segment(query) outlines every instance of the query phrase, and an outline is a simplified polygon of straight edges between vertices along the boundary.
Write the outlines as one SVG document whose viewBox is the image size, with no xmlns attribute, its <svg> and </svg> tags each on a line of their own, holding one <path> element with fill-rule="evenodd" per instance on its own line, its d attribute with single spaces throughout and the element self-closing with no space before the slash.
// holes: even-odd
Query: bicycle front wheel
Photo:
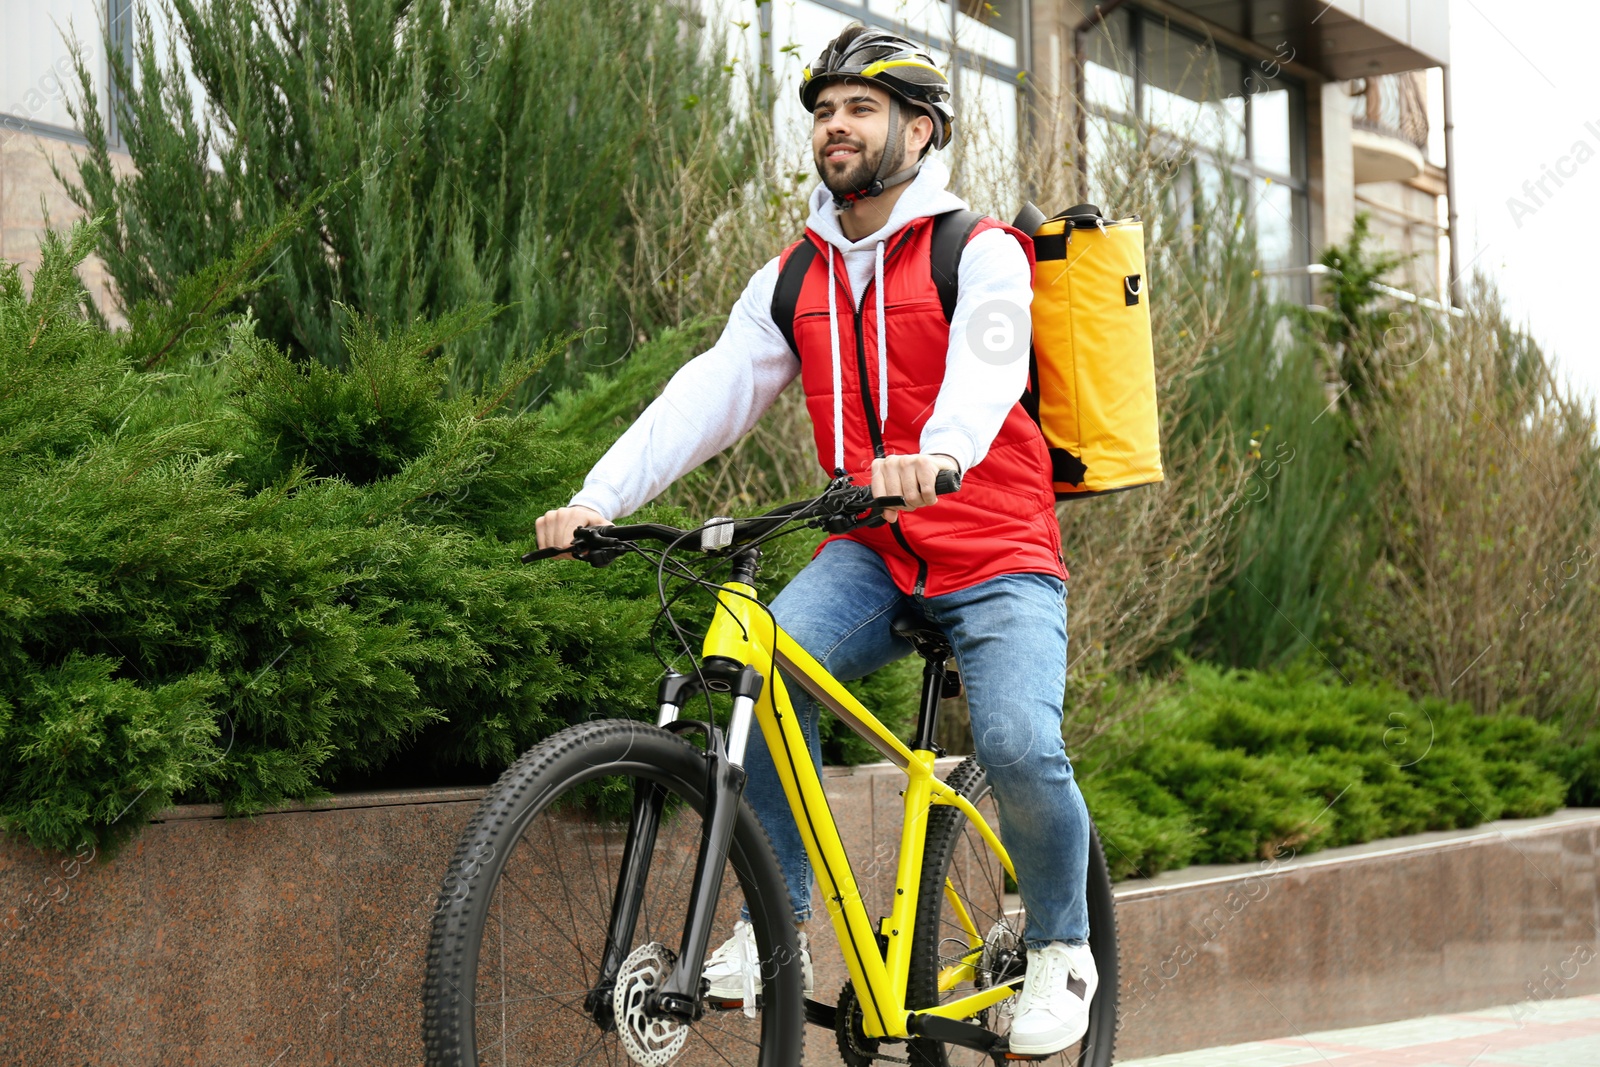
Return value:
<svg viewBox="0 0 1600 1067">
<path fill-rule="evenodd" d="M 644 1003 L 675 966 L 701 842 L 708 776 L 705 753 L 667 731 L 632 721 L 610 720 L 570 727 L 531 750 L 503 774 L 463 833 L 434 914 L 424 990 L 424 1036 L 429 1067 L 479 1065 L 649 1064 L 790 1067 L 800 1062 L 804 1023 L 801 967 L 788 895 L 766 835 L 749 807 L 741 802 L 724 875 L 713 938 L 731 931 L 741 902 L 747 901 L 762 964 L 764 1009 L 756 1013 L 711 1010 L 688 1025 L 653 1015 Z M 600 982 L 635 796 L 659 799 L 661 813 L 648 868 L 644 869 L 633 939 L 619 950 L 626 957 L 614 984 Z"/>
<path fill-rule="evenodd" d="M 908 1005 L 919 1007 L 948 1002 L 1024 973 L 1024 909 L 997 856 L 963 812 L 951 806 L 937 806 L 929 813 L 908 986 Z M 1099 839 L 1091 821 L 1087 893 L 1091 946 L 1100 982 L 1090 1007 L 1089 1029 L 1080 1043 L 1046 1059 L 1052 1067 L 1108 1067 L 1113 1062 L 1119 985 L 1116 926 L 1111 884 Z M 997 826 L 990 785 L 976 757 L 968 757 L 950 775 L 946 783 L 974 804 L 992 826 Z M 980 1052 L 927 1040 L 911 1042 L 911 1062 L 918 1067 L 980 1067 L 991 1062 Z M 1003 1036 L 1008 1030 L 1015 996 L 987 1009 L 978 1021 Z"/>
</svg>

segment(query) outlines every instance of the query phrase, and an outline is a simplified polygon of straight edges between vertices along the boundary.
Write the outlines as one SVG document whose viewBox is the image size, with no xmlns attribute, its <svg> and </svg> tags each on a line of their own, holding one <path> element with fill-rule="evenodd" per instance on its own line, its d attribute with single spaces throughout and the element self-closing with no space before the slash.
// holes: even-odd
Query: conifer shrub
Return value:
<svg viewBox="0 0 1600 1067">
<path fill-rule="evenodd" d="M 693 328 L 670 332 L 636 350 L 622 373 L 561 394 L 539 412 L 508 411 L 501 395 L 442 395 L 444 344 L 493 316 L 481 306 L 391 331 L 355 318 L 344 338 L 350 361 L 343 371 L 289 359 L 247 315 L 218 323 L 191 317 L 215 346 L 175 348 L 158 336 L 173 323 L 160 309 L 136 309 L 130 330 L 113 334 L 91 319 L 74 268 L 100 235 L 86 224 L 68 240 L 51 235 L 30 291 L 14 266 L 0 277 L 0 825 L 49 848 L 119 840 L 172 800 L 220 801 L 232 812 L 314 795 L 410 753 L 436 765 L 498 769 L 539 738 L 581 717 L 647 708 L 659 667 L 643 638 L 655 609 L 654 574 L 641 567 L 522 566 L 536 515 L 562 501 L 655 385 L 704 340 Z M 158 369 L 142 369 L 149 351 L 170 349 Z"/>
<path fill-rule="evenodd" d="M 1466 702 L 1416 701 L 1388 685 L 1342 685 L 1299 664 L 1279 673 L 1231 670 L 1184 659 L 1182 675 L 1146 715 L 1119 726 L 1076 760 L 1083 792 L 1100 832 L 1114 877 L 1145 876 L 1186 864 L 1252 862 L 1416 832 L 1474 826 L 1489 820 L 1544 815 L 1565 803 L 1585 803 L 1600 771 L 1600 748 L 1573 752 L 1556 727 L 1516 715 L 1479 716 Z"/>
<path fill-rule="evenodd" d="M 172 282 L 219 261 L 249 232 L 325 189 L 308 222 L 282 242 L 272 281 L 249 297 L 261 335 L 292 355 L 342 366 L 350 314 L 372 316 L 385 330 L 482 302 L 508 305 L 505 314 L 451 342 L 451 373 L 466 388 L 494 378 L 507 357 L 537 351 L 549 335 L 578 332 L 582 338 L 544 365 L 526 395 L 574 384 L 588 370 L 615 365 L 640 338 L 682 320 L 661 290 L 718 262 L 719 251 L 704 228 L 681 224 L 709 198 L 722 202 L 756 173 L 751 119 L 735 110 L 722 30 L 690 5 L 604 0 L 576 3 L 396 3 L 391 0 L 174 0 L 169 12 L 173 48 L 165 52 L 142 11 L 130 62 L 114 44 L 105 50 L 121 92 L 110 101 L 114 131 L 82 61 L 76 114 L 89 146 L 78 173 L 60 175 L 72 198 L 91 216 L 110 216 L 97 248 L 125 305 L 172 298 Z M 673 244 L 670 277 L 655 253 Z"/>
<path fill-rule="evenodd" d="M 561 344 L 508 368 L 497 391 L 448 391 L 445 346 L 494 318 L 483 305 L 391 330 L 353 316 L 344 338 L 345 368 L 294 359 L 262 335 L 252 314 L 218 314 L 256 275 L 278 236 L 301 221 L 292 213 L 224 261 L 176 284 L 177 304 L 136 305 L 128 331 L 110 332 L 94 318 L 74 268 L 99 240 L 98 223 L 47 238 L 30 291 L 15 266 L 0 272 L 0 826 L 51 849 L 120 842 L 173 801 L 219 802 L 236 814 L 354 786 L 490 779 L 530 745 L 574 721 L 635 713 L 651 718 L 661 661 L 685 671 L 689 659 L 668 636 L 649 640 L 658 605 L 655 569 L 630 558 L 599 570 L 572 561 L 521 565 L 538 514 L 566 502 L 588 469 L 678 365 L 707 343 L 705 323 L 665 331 L 610 373 L 595 372 L 531 410 L 510 405 L 516 384 Z M 915 709 L 916 673 L 903 664 L 851 686 L 903 734 Z M 822 534 L 805 533 L 772 543 L 763 566 L 764 587 L 775 591 L 808 560 Z M 831 760 L 875 759 L 875 752 L 832 724 L 824 728 Z M 686 632 L 696 635 L 709 617 L 709 598 L 688 596 L 675 607 Z M 698 522 L 674 507 L 644 510 L 640 521 Z"/>
</svg>

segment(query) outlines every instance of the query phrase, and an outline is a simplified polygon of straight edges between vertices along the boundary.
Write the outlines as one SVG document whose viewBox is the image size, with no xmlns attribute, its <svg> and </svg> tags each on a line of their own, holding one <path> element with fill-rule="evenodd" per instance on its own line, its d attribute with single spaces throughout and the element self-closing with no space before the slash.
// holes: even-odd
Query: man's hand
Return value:
<svg viewBox="0 0 1600 1067">
<path fill-rule="evenodd" d="M 871 486 L 874 496 L 902 496 L 906 502 L 906 510 L 936 503 L 935 480 L 938 470 L 958 470 L 958 465 L 952 457 L 942 454 L 919 454 L 883 457 L 873 461 Z M 897 522 L 899 509 L 885 509 L 883 515 L 889 523 Z"/>
<path fill-rule="evenodd" d="M 608 520 L 592 509 L 581 506 L 553 509 L 536 520 L 537 541 L 539 549 L 558 548 L 570 548 L 573 544 L 573 533 L 578 527 L 609 525 Z M 568 552 L 554 558 L 573 558 Z"/>
</svg>

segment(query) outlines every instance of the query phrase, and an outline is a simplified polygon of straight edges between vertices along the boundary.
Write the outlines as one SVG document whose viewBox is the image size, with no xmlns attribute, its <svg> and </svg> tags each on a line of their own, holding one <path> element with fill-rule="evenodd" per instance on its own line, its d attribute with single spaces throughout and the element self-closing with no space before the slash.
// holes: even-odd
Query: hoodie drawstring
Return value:
<svg viewBox="0 0 1600 1067">
<path fill-rule="evenodd" d="M 837 319 L 837 279 L 834 274 L 834 247 L 827 243 L 828 290 L 833 394 L 834 451 L 834 470 L 837 475 L 845 472 L 845 458 L 843 420 L 841 345 Z M 883 274 L 884 270 L 884 241 L 878 241 L 875 253 L 875 274 L 879 400 L 878 415 L 880 432 L 887 423 L 889 406 L 887 356 L 887 331 L 884 308 Z"/>
<path fill-rule="evenodd" d="M 875 270 L 879 387 L 880 396 L 879 411 L 880 432 L 886 427 L 888 412 L 888 383 L 886 338 L 887 332 L 884 314 L 884 285 L 883 281 L 884 259 L 884 241 L 879 241 L 876 247 Z"/>
<path fill-rule="evenodd" d="M 833 258 L 834 249 L 831 243 L 827 246 L 828 258 L 827 266 L 828 274 L 829 314 L 832 365 L 834 444 L 834 471 L 836 476 L 845 473 L 842 394 L 842 368 L 836 309 L 836 299 L 837 281 L 834 275 Z"/>
</svg>

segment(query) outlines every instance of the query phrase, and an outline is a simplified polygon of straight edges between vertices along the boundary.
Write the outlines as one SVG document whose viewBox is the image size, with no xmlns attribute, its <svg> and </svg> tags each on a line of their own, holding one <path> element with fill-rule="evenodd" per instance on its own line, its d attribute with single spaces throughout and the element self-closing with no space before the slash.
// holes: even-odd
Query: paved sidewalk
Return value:
<svg viewBox="0 0 1600 1067">
<path fill-rule="evenodd" d="M 1600 994 L 1566 999 L 1535 1000 L 1515 1005 L 1382 1024 L 1118 1062 L 1119 1067 L 1393 1067 L 1595 1067 L 1600 1064 Z"/>
</svg>

